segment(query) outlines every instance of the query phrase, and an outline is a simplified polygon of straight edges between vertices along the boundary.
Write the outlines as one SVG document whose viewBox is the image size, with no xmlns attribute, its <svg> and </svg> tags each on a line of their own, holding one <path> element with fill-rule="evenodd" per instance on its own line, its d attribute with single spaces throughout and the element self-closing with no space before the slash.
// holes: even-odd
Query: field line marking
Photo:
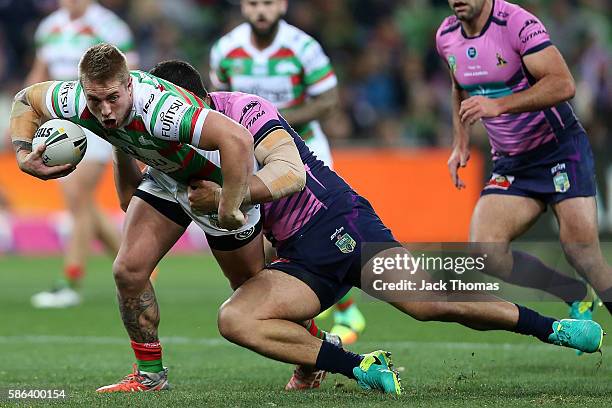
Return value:
<svg viewBox="0 0 612 408">
<path fill-rule="evenodd" d="M 466 342 L 440 342 L 418 341 L 384 341 L 378 342 L 364 341 L 358 343 L 359 349 L 380 348 L 393 350 L 402 349 L 437 349 L 460 350 L 492 350 L 515 351 L 553 351 L 559 349 L 550 345 L 536 343 L 532 344 L 522 343 L 488 343 Z M 18 335 L 14 336 L 0 336 L 0 343 L 9 344 L 19 343 L 42 344 L 74 344 L 79 343 L 109 345 L 123 345 L 129 342 L 128 337 L 92 336 L 35 335 Z M 196 338 L 176 336 L 163 337 L 159 340 L 164 344 L 187 345 L 199 345 L 211 347 L 235 346 L 222 338 Z"/>
</svg>

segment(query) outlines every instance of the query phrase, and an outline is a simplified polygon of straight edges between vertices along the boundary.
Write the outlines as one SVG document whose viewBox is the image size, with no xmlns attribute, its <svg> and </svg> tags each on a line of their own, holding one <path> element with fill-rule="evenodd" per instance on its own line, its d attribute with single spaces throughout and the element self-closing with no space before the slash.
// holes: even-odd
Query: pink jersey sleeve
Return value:
<svg viewBox="0 0 612 408">
<path fill-rule="evenodd" d="M 537 17 L 520 7 L 516 7 L 508 19 L 508 32 L 512 46 L 521 56 L 527 55 L 541 50 L 551 45 L 550 38 L 543 24 Z"/>
<path fill-rule="evenodd" d="M 231 104 L 230 112 L 227 112 L 228 116 L 247 128 L 254 138 L 255 145 L 274 130 L 283 128 L 279 118 L 278 110 L 268 101 L 258 96 L 247 94 L 240 94 Z"/>
</svg>

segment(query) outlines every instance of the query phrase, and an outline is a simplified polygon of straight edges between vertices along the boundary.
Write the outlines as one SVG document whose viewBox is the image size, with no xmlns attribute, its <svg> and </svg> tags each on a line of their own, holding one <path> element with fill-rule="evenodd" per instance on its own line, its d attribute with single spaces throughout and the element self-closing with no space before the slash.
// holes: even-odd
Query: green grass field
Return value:
<svg viewBox="0 0 612 408">
<path fill-rule="evenodd" d="M 227 342 L 218 335 L 215 322 L 218 306 L 230 295 L 230 289 L 210 256 L 172 256 L 163 261 L 156 288 L 161 310 L 160 334 L 164 348 L 164 362 L 170 369 L 170 379 L 175 389 L 164 393 L 117 395 L 96 395 L 96 387 L 114 382 L 129 372 L 134 359 L 118 313 L 109 258 L 96 258 L 91 261 L 84 287 L 84 305 L 68 310 L 34 310 L 29 303 L 29 297 L 38 290 L 45 289 L 56 279 L 61 266 L 60 258 L 34 258 L 0 257 L 0 388 L 6 396 L 6 389 L 65 389 L 71 398 L 57 405 L 80 406 L 166 406 L 281 407 L 307 406 L 314 407 L 419 406 L 427 407 L 484 406 L 612 406 L 612 346 L 604 347 L 603 357 L 599 354 L 577 357 L 573 351 L 543 344 L 532 338 L 501 332 L 476 332 L 453 324 L 419 323 L 383 304 L 364 300 L 360 305 L 368 319 L 367 330 L 352 350 L 363 353 L 381 347 L 393 352 L 395 364 L 401 368 L 405 394 L 399 398 L 361 391 L 354 383 L 338 375 L 329 376 L 321 389 L 310 392 L 287 392 L 283 390 L 293 367 L 269 360 Z M 550 302 L 532 305 L 540 311 L 565 317 L 566 307 Z M 595 317 L 612 332 L 612 320 L 601 308 Z M 29 400 L 21 405 L 46 405 L 50 403 Z M 0 399 L 0 406 L 16 406 L 15 402 Z M 329 328 L 330 321 L 321 321 L 322 328 Z"/>
</svg>

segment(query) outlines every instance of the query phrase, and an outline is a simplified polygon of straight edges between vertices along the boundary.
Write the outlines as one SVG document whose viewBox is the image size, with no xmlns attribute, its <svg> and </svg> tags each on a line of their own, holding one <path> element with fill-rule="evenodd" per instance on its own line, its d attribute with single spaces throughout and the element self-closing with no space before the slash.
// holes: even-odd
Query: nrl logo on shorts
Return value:
<svg viewBox="0 0 612 408">
<path fill-rule="evenodd" d="M 553 182 L 555 187 L 555 191 L 561 193 L 567 192 L 570 188 L 570 183 L 569 178 L 566 172 L 560 170 L 566 170 L 566 166 L 565 163 L 561 163 L 554 166 L 551 170 L 551 174 L 553 174 Z"/>
<path fill-rule="evenodd" d="M 339 248 L 342 253 L 350 253 L 354 251 L 356 245 L 356 241 L 347 233 L 344 234 L 338 237 L 338 238 L 335 243 L 335 245 Z"/>
</svg>

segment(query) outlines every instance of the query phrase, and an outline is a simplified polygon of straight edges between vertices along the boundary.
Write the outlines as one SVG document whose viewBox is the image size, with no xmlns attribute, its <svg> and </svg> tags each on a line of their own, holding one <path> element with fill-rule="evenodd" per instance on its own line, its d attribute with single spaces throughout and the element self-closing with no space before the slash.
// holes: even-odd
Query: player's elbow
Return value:
<svg viewBox="0 0 612 408">
<path fill-rule="evenodd" d="M 558 96 L 559 102 L 567 101 L 571 99 L 575 96 L 576 88 L 575 82 L 572 75 L 568 72 L 563 74 L 559 75 L 555 78 L 556 87 L 559 97 Z"/>
<path fill-rule="evenodd" d="M 564 100 L 568 100 L 572 99 L 575 95 L 576 91 L 576 87 L 574 79 L 570 76 L 564 81 L 563 86 Z"/>
</svg>

